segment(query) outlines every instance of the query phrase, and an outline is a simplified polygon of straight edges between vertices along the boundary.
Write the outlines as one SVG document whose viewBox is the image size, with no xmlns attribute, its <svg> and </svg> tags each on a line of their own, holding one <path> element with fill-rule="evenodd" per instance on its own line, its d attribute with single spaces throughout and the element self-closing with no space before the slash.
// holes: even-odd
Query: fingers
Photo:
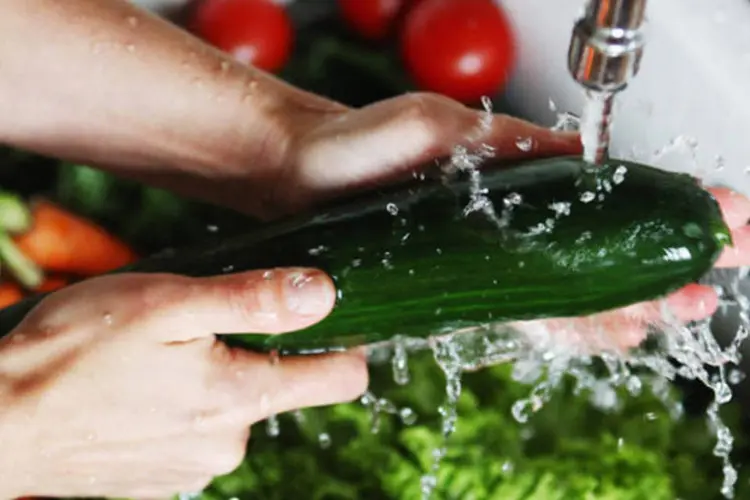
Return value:
<svg viewBox="0 0 750 500">
<path fill-rule="evenodd" d="M 273 334 L 298 330 L 315 324 L 328 315 L 335 302 L 335 287 L 328 276 L 318 270 L 290 268 L 291 269 L 263 270 L 198 279 L 181 279 L 180 284 L 181 290 L 177 294 L 181 301 L 165 306 L 157 314 L 161 322 L 162 342 L 181 342 L 203 337 L 213 337 L 213 334 L 256 333 Z"/>
<path fill-rule="evenodd" d="M 748 224 L 750 217 L 750 199 L 729 188 L 721 187 L 713 187 L 708 189 L 712 194 L 720 205 L 726 224 L 732 229 L 742 227 Z"/>
<path fill-rule="evenodd" d="M 718 307 L 718 296 L 712 287 L 696 284 L 690 284 L 665 299 L 639 303 L 623 308 L 581 318 L 559 319 L 521 323 L 515 326 L 537 344 L 543 344 L 547 342 L 562 343 L 581 348 L 587 352 L 596 352 L 606 350 L 624 351 L 638 346 L 645 340 L 647 327 L 651 325 L 662 325 L 672 320 L 680 324 L 704 319 L 711 316 Z"/>
<path fill-rule="evenodd" d="M 504 115 L 496 115 L 493 120 L 489 131 L 481 135 L 481 141 L 495 148 L 495 157 L 503 160 L 528 159 L 555 156 L 580 154 L 582 150 L 582 145 L 579 134 L 575 132 L 559 132 L 516 118 Z"/>
<path fill-rule="evenodd" d="M 368 387 L 368 374 L 365 354 L 359 350 L 315 356 L 283 357 L 273 362 L 263 355 L 238 349 L 232 349 L 232 362 L 225 365 L 228 376 L 234 377 L 236 389 L 247 403 L 246 407 L 248 415 L 253 422 L 262 420 L 273 414 L 278 414 L 302 408 L 348 402 L 362 395 Z"/>
<path fill-rule="evenodd" d="M 302 167 L 296 182 L 330 196 L 355 188 L 365 188 L 407 178 L 412 175 L 413 168 L 437 158 L 449 156 L 458 144 L 474 150 L 484 143 L 495 148 L 497 158 L 513 159 L 576 153 L 582 148 L 577 134 L 555 132 L 522 120 L 502 115 L 493 115 L 491 121 L 487 122 L 485 113 L 468 107 L 440 95 L 425 93 L 413 93 L 382 101 L 358 110 L 343 114 L 305 139 L 300 154 Z"/>
<path fill-rule="evenodd" d="M 729 188 L 721 187 L 708 188 L 719 204 L 726 223 L 731 230 L 733 245 L 725 248 L 714 267 L 723 268 L 740 267 L 750 265 L 750 228 L 747 224 L 750 219 L 750 199 Z"/>
<path fill-rule="evenodd" d="M 695 284 L 684 286 L 682 289 L 666 298 L 666 303 L 668 311 L 678 320 L 682 322 L 687 322 L 703 320 L 714 314 L 718 307 L 719 303 L 719 298 L 715 290 L 710 286 Z M 663 310 L 660 306 L 658 311 L 652 308 L 650 320 L 655 321 L 660 319 L 663 314 Z"/>
<path fill-rule="evenodd" d="M 740 228 L 731 230 L 733 245 L 725 247 L 721 255 L 717 261 L 714 267 L 723 268 L 750 266 L 750 226 L 745 226 Z"/>
</svg>

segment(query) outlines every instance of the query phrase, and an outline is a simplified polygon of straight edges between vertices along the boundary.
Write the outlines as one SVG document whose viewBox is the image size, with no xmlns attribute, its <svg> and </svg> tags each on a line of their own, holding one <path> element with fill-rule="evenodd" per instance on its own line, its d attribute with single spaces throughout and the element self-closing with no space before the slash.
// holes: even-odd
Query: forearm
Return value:
<svg viewBox="0 0 750 500">
<path fill-rule="evenodd" d="M 297 107 L 306 107 L 317 98 L 291 87 L 263 72 L 242 66 L 173 25 L 121 0 L 4 0 L 0 7 L 0 142 L 64 158 L 95 163 L 134 176 L 159 177 L 161 171 L 193 169 L 209 176 L 212 166 L 244 168 L 252 160 L 282 155 L 288 141 L 285 117 Z"/>
</svg>

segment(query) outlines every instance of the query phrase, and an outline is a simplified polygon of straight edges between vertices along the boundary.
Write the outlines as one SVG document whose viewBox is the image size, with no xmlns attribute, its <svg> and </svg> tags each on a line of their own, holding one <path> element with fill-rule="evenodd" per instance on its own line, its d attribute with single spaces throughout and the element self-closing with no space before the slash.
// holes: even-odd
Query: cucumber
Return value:
<svg viewBox="0 0 750 500">
<path fill-rule="evenodd" d="M 318 353 L 402 337 L 423 337 L 499 322 L 588 315 L 663 296 L 703 277 L 731 239 L 716 200 L 689 175 L 672 173 L 636 163 L 611 159 L 596 170 L 577 157 L 560 157 L 509 165 L 486 165 L 481 182 L 494 209 L 495 218 L 481 210 L 465 213 L 472 198 L 472 180 L 463 178 L 422 181 L 344 201 L 309 215 L 270 224 L 217 246 L 149 258 L 119 271 L 168 272 L 197 276 L 281 266 L 309 266 L 329 272 L 338 289 L 338 301 L 329 317 L 313 327 L 282 335 L 243 334 L 230 336 L 232 341 L 254 350 L 287 354 Z M 0 313 L 0 326 L 7 327 L 4 315 Z"/>
</svg>

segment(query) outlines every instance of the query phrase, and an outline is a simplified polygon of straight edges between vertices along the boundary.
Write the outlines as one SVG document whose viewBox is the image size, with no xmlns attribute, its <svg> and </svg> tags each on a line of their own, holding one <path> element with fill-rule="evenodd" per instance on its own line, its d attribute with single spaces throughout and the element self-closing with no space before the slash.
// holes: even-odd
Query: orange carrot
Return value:
<svg viewBox="0 0 750 500">
<path fill-rule="evenodd" d="M 39 200 L 32 205 L 33 224 L 30 230 L 13 238 L 20 251 L 44 270 L 88 276 L 96 275 L 110 271 L 132 262 L 136 259 L 136 255 L 125 243 L 94 223 L 46 200 Z"/>
<path fill-rule="evenodd" d="M 58 276 L 46 276 L 44 280 L 34 291 L 42 293 L 54 291 L 64 287 L 68 285 L 68 281 L 66 278 Z"/>
<path fill-rule="evenodd" d="M 20 301 L 24 298 L 24 293 L 22 288 L 17 284 L 13 282 L 2 282 L 0 285 L 0 308 L 8 307 Z"/>
</svg>

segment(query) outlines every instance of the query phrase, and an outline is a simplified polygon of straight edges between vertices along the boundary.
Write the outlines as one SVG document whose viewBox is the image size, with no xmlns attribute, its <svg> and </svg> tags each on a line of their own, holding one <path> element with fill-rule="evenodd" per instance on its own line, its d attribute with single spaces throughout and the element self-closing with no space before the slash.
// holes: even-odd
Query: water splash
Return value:
<svg viewBox="0 0 750 500">
<path fill-rule="evenodd" d="M 458 415 L 457 407 L 462 387 L 461 383 L 462 367 L 460 352 L 457 348 L 459 346 L 449 340 L 433 339 L 430 344 L 435 360 L 444 373 L 446 381 L 446 398 L 444 404 L 438 409 L 441 416 L 441 431 L 442 445 L 433 450 L 432 457 L 433 461 L 427 474 L 423 475 L 421 479 L 421 486 L 422 500 L 429 500 L 437 484 L 437 475 L 442 459 L 446 456 L 448 445 L 448 440 L 455 431 Z"/>
<path fill-rule="evenodd" d="M 410 375 L 408 365 L 408 356 L 405 344 L 402 337 L 398 336 L 393 339 L 394 350 L 391 362 L 394 382 L 399 385 L 405 385 L 409 383 Z"/>
</svg>

